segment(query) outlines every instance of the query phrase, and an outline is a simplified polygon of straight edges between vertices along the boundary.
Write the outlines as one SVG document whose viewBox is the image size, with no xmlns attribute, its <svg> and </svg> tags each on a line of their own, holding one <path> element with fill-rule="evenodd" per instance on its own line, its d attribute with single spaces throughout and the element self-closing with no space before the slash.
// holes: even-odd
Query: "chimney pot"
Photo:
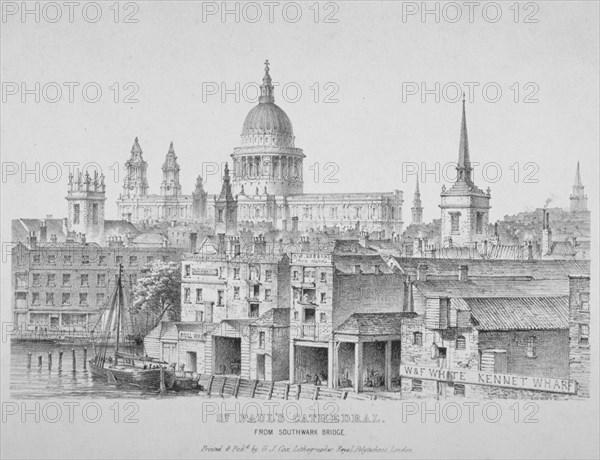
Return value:
<svg viewBox="0 0 600 460">
<path fill-rule="evenodd" d="M 468 265 L 460 265 L 459 268 L 459 280 L 462 281 L 467 281 L 468 279 Z"/>
</svg>

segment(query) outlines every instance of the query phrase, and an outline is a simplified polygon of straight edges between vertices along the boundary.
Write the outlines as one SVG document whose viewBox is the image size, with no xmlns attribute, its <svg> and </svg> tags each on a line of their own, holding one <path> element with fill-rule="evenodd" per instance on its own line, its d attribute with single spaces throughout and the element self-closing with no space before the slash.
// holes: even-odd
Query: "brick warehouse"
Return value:
<svg viewBox="0 0 600 460">
<path fill-rule="evenodd" d="M 589 318 L 589 285 L 585 284 L 586 277 L 572 277 L 564 281 L 537 281 L 514 277 L 482 280 L 468 280 L 468 266 L 460 266 L 458 280 L 427 279 L 423 268 L 418 272 L 419 279 L 411 283 L 407 302 L 417 315 L 404 320 L 402 327 L 402 389 L 406 394 L 442 397 L 461 396 L 506 397 L 561 397 L 575 393 L 585 397 L 588 393 L 585 375 L 589 375 L 589 349 L 587 345 L 589 330 L 585 325 Z"/>
</svg>

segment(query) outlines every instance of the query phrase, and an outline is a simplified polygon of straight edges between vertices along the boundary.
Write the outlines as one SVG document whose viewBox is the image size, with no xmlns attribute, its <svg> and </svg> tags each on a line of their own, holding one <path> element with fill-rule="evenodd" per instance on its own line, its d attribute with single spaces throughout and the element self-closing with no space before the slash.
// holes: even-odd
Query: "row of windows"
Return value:
<svg viewBox="0 0 600 460">
<path fill-rule="evenodd" d="M 314 323 L 316 314 L 314 309 L 304 309 L 303 316 L 303 322 L 308 323 Z M 327 314 L 323 312 L 319 312 L 319 322 L 323 323 L 327 321 Z M 300 321 L 300 311 L 293 311 L 293 317 L 294 321 Z"/>
<path fill-rule="evenodd" d="M 64 287 L 72 287 L 72 275 L 69 273 L 62 274 L 61 285 Z M 47 287 L 56 287 L 56 274 L 47 274 L 45 279 Z M 80 287 L 89 287 L 89 274 L 81 274 L 78 278 Z M 97 274 L 96 279 L 96 286 L 101 287 L 106 287 L 106 274 Z M 33 273 L 32 278 L 32 284 L 34 287 L 42 285 L 42 275 L 38 273 Z"/>
<path fill-rule="evenodd" d="M 136 255 L 128 256 L 127 262 L 128 260 L 129 265 L 137 265 L 142 257 Z M 57 256 L 54 254 L 47 254 L 45 257 L 45 261 L 49 264 L 57 264 Z M 97 259 L 98 265 L 107 265 L 108 255 L 100 254 Z M 69 254 L 65 254 L 62 259 L 64 264 L 70 265 L 73 264 L 73 255 Z M 41 264 L 42 259 L 42 255 L 38 253 L 33 253 L 33 264 Z M 80 264 L 87 265 L 91 263 L 91 259 L 89 255 L 82 255 Z M 119 255 L 115 255 L 115 264 L 121 264 L 125 263 L 125 256 Z M 145 263 L 151 263 L 156 260 L 155 256 L 148 255 L 145 259 Z M 170 257 L 162 255 L 161 260 L 164 262 L 168 262 Z"/>
<path fill-rule="evenodd" d="M 46 292 L 44 298 L 44 305 L 51 306 L 55 305 L 55 293 L 51 292 Z M 89 306 L 89 298 L 88 293 L 78 293 L 78 305 L 83 306 Z M 62 293 L 61 300 L 61 305 L 66 306 L 72 305 L 72 297 L 71 293 Z M 32 292 L 32 305 L 41 305 L 41 293 L 37 292 Z M 96 304 L 99 305 L 103 304 L 106 298 L 105 293 L 96 293 Z"/>
<path fill-rule="evenodd" d="M 307 283 L 312 283 L 316 282 L 316 269 L 311 267 L 305 267 L 302 271 L 302 282 Z M 319 279 L 321 283 L 327 283 L 327 272 L 320 272 Z M 296 281 L 300 280 L 300 270 L 293 270 L 292 275 L 292 279 Z"/>
<path fill-rule="evenodd" d="M 203 290 L 200 288 L 196 288 L 195 293 L 195 303 L 203 303 Z M 192 303 L 191 288 L 184 288 L 184 303 Z M 272 289 L 264 289 L 264 301 L 273 301 L 272 293 Z M 258 299 L 260 296 L 260 287 L 256 284 L 250 294 L 253 294 L 250 296 Z M 218 294 L 217 305 L 222 306 L 223 304 L 223 291 L 219 289 Z M 233 299 L 240 299 L 240 287 L 235 286 L 233 294 Z"/>
<path fill-rule="evenodd" d="M 466 338 L 463 336 L 458 336 L 455 340 L 455 346 L 457 350 L 465 350 L 466 348 Z M 423 334 L 418 331 L 413 333 L 413 345 L 422 346 L 423 344 Z"/>
<path fill-rule="evenodd" d="M 466 392 L 464 384 L 448 383 L 448 387 L 452 388 L 455 396 L 465 396 Z M 412 391 L 417 392 L 422 392 L 423 388 L 423 381 L 419 379 L 412 379 Z"/>
</svg>

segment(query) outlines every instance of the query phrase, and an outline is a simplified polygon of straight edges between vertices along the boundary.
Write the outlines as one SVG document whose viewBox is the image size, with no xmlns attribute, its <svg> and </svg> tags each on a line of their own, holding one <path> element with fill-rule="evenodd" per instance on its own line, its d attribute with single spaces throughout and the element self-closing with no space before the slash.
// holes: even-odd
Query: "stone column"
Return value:
<svg viewBox="0 0 600 460">
<path fill-rule="evenodd" d="M 359 341 L 360 342 L 355 343 L 354 364 L 354 391 L 358 393 L 358 392 L 362 391 L 363 384 L 362 380 L 363 366 L 363 343 Z"/>
<path fill-rule="evenodd" d="M 391 383 L 392 375 L 392 341 L 388 340 L 385 344 L 385 371 L 384 375 L 385 381 L 385 389 L 390 392 L 392 388 L 392 381 Z"/>
<path fill-rule="evenodd" d="M 329 342 L 328 351 L 328 388 L 334 388 L 334 383 L 336 380 L 335 375 L 335 371 L 337 364 L 335 357 L 335 343 L 333 339 Z"/>
<path fill-rule="evenodd" d="M 293 338 L 290 342 L 289 359 L 289 380 L 291 384 L 295 383 L 295 342 Z"/>
</svg>

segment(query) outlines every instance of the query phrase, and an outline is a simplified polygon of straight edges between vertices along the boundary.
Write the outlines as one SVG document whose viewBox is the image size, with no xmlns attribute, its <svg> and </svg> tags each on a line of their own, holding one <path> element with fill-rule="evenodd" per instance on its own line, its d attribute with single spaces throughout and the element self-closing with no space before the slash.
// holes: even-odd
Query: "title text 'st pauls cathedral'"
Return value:
<svg viewBox="0 0 600 460">
<path fill-rule="evenodd" d="M 247 115 L 243 125 L 240 145 L 232 153 L 231 180 L 228 176 L 222 186 L 231 189 L 218 195 L 208 195 L 203 188 L 202 178 L 198 177 L 194 192 L 190 195 L 182 195 L 179 180 L 179 167 L 172 142 L 162 168 L 163 176 L 159 195 L 148 194 L 147 167 L 137 137 L 132 148 L 122 192 L 117 203 L 120 217 L 136 224 L 144 223 L 151 225 L 174 221 L 217 222 L 221 219 L 236 221 L 226 226 L 227 233 L 234 233 L 238 225 L 251 224 L 272 225 L 275 229 L 304 231 L 336 228 L 342 231 L 350 229 L 378 232 L 389 238 L 402 232 L 402 192 L 317 194 L 305 194 L 303 188 L 303 163 L 305 155 L 301 149 L 296 147 L 292 124 L 286 113 L 274 103 L 274 90 L 267 60 L 258 104 Z M 218 212 L 222 207 L 226 215 Z"/>
</svg>

